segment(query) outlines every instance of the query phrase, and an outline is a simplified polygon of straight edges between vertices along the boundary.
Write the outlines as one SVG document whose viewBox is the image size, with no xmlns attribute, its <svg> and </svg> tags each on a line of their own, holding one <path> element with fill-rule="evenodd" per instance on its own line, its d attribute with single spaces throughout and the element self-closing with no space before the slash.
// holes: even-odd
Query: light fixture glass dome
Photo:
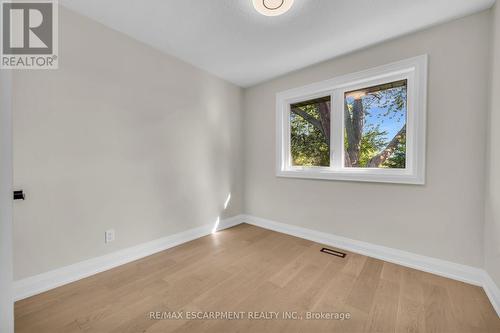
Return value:
<svg viewBox="0 0 500 333">
<path fill-rule="evenodd" d="M 266 16 L 277 16 L 285 13 L 292 7 L 294 0 L 253 0 L 253 4 L 256 10 L 260 13 Z"/>
</svg>

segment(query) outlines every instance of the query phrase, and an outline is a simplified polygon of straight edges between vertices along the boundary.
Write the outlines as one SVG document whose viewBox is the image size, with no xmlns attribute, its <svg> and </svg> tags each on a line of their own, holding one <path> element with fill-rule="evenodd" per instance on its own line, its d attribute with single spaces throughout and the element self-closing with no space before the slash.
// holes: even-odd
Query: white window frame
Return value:
<svg viewBox="0 0 500 333">
<path fill-rule="evenodd" d="M 367 70 L 343 76 L 278 93 L 276 97 L 276 120 L 277 148 L 276 173 L 278 177 L 283 177 L 336 180 L 410 184 L 425 184 L 426 119 L 427 89 L 427 77 L 428 55 L 423 55 L 409 59 Z M 407 152 L 405 169 L 373 168 L 352 168 L 344 167 L 344 148 L 344 96 L 345 92 L 356 90 L 391 82 L 397 81 L 407 79 Z M 311 167 L 293 166 L 291 162 L 290 137 L 290 106 L 291 104 L 331 95 L 331 165 L 327 167 Z M 339 157 L 334 152 L 341 152 Z"/>
</svg>

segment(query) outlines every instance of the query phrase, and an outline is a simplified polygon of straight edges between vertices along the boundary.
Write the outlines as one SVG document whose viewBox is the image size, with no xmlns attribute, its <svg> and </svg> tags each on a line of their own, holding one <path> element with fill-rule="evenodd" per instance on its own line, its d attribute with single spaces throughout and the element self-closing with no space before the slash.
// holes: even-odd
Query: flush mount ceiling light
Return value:
<svg viewBox="0 0 500 333">
<path fill-rule="evenodd" d="M 285 13 L 292 7 L 294 0 L 253 0 L 253 4 L 256 10 L 263 15 L 268 16 L 277 16 Z"/>
</svg>

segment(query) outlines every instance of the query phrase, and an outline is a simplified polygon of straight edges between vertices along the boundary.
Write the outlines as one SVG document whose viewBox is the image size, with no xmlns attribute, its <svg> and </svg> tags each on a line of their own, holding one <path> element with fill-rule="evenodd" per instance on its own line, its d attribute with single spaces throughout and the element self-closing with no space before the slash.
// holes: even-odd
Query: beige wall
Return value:
<svg viewBox="0 0 500 333">
<path fill-rule="evenodd" d="M 492 69 L 491 106 L 489 140 L 489 148 L 488 181 L 486 191 L 486 212 L 485 235 L 485 268 L 499 287 L 500 285 L 500 173 L 500 132 L 499 128 L 500 120 L 500 5 L 497 4 L 493 10 L 493 22 Z"/>
<path fill-rule="evenodd" d="M 16 72 L 14 79 L 14 185 L 27 191 L 27 201 L 14 203 L 14 263 L 15 279 L 19 279 L 209 223 L 215 223 L 217 216 L 227 217 L 241 213 L 240 137 L 241 89 L 234 86 L 61 7 L 60 12 L 60 69 L 53 71 L 34 71 Z M 104 231 L 113 227 L 116 231 L 116 242 L 104 245 Z M 223 213 L 223 205 L 230 191 L 233 195 L 229 208 Z"/>
<path fill-rule="evenodd" d="M 293 73 L 246 90 L 244 97 L 244 121 L 245 212 L 260 217 L 430 256 L 479 267 L 483 265 L 484 167 L 489 88 L 487 77 L 489 72 L 490 12 L 483 12 L 379 45 Z M 427 184 L 423 186 L 289 179 L 275 177 L 275 96 L 277 92 L 426 53 L 429 55 L 429 70 L 427 174 Z"/>
</svg>

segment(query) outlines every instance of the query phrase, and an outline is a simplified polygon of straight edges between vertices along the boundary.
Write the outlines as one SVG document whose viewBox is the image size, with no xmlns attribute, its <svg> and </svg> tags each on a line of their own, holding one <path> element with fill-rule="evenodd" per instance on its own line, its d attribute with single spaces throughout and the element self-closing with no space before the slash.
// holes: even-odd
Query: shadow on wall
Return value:
<svg viewBox="0 0 500 333">
<path fill-rule="evenodd" d="M 131 113 L 133 118 L 126 127 L 130 128 L 136 122 L 146 119 L 148 123 L 145 128 L 152 128 L 145 136 L 143 131 L 130 139 L 126 146 L 135 151 L 131 152 L 130 161 L 139 153 L 146 154 L 143 174 L 147 185 L 142 192 L 142 196 L 147 196 L 150 207 L 156 210 L 156 216 L 161 216 L 161 222 L 178 231 L 206 224 L 209 221 L 215 219 L 214 231 L 216 231 L 221 219 L 239 214 L 239 204 L 231 202 L 231 196 L 238 188 L 239 161 L 238 157 L 239 131 L 239 97 L 236 88 L 207 76 L 192 86 L 193 91 L 197 91 L 197 95 L 160 109 L 144 109 L 144 104 L 140 113 Z"/>
</svg>

